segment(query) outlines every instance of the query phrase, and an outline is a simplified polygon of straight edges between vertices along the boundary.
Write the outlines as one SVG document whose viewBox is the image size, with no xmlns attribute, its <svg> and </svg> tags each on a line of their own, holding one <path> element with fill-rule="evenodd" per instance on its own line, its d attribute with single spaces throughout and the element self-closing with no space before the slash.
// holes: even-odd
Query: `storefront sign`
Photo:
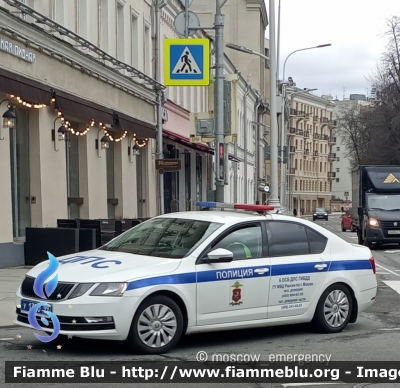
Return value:
<svg viewBox="0 0 400 388">
<path fill-rule="evenodd" d="M 156 170 L 158 170 L 161 174 L 165 172 L 170 172 L 177 171 L 181 170 L 181 159 L 156 159 Z"/>
<path fill-rule="evenodd" d="M 10 54 L 18 57 L 19 58 L 31 63 L 36 63 L 36 55 L 32 52 L 9 41 L 5 39 L 0 39 L 0 49 Z"/>
</svg>

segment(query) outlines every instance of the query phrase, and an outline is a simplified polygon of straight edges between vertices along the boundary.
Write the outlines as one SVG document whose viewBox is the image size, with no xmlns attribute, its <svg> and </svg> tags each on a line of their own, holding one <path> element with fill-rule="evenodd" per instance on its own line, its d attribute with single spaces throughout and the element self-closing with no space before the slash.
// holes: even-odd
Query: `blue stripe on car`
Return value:
<svg viewBox="0 0 400 388">
<path fill-rule="evenodd" d="M 210 282 L 237 279 L 251 278 L 263 276 L 273 276 L 292 275 L 296 274 L 348 270 L 371 270 L 371 265 L 369 260 L 343 260 L 343 261 L 323 262 L 328 264 L 327 268 L 322 270 L 315 268 L 315 265 L 324 263 L 321 261 L 308 263 L 280 264 L 271 266 L 267 265 L 262 266 L 234 268 L 176 274 L 167 275 L 132 281 L 128 283 L 127 291 L 140 288 L 164 284 L 184 284 Z M 270 270 L 262 274 L 255 272 L 255 269 L 267 268 Z"/>
</svg>

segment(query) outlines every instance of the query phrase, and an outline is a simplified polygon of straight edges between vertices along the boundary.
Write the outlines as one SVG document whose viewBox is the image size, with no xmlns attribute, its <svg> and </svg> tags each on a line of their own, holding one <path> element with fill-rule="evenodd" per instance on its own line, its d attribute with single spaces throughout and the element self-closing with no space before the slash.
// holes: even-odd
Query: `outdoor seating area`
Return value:
<svg viewBox="0 0 400 388">
<path fill-rule="evenodd" d="M 25 255 L 25 265 L 35 265 L 43 261 L 48 259 L 47 252 L 51 253 L 56 257 L 90 250 L 98 248 L 124 232 L 150 218 L 139 218 L 137 219 L 57 219 L 57 228 L 42 228 L 34 227 L 26 228 Z"/>
</svg>

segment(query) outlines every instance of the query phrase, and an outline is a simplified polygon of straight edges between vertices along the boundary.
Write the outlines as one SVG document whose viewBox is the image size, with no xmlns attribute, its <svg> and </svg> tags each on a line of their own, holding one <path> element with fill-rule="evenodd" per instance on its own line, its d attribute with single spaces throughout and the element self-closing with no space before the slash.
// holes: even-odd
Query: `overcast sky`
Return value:
<svg viewBox="0 0 400 388">
<path fill-rule="evenodd" d="M 347 99 L 350 94 L 366 94 L 371 85 L 366 78 L 373 74 L 387 43 L 387 37 L 383 35 L 387 31 L 386 20 L 396 15 L 400 17 L 400 0 L 281 0 L 281 16 L 280 73 L 278 77 L 282 78 L 282 71 L 283 63 L 287 56 L 295 50 L 327 43 L 332 43 L 331 47 L 303 51 L 295 53 L 286 61 L 285 78 L 291 76 L 298 87 L 317 88 L 316 95 L 329 94 L 342 100 L 344 94 Z M 276 9 L 280 0 L 275 0 Z M 276 25 L 278 18 L 278 11 L 276 10 Z M 270 1 L 266 0 L 267 11 Z"/>
</svg>

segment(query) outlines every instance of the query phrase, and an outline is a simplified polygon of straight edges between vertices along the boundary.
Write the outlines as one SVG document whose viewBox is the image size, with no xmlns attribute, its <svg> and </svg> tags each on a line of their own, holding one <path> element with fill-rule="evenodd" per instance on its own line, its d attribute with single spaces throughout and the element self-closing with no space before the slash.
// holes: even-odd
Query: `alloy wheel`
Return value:
<svg viewBox="0 0 400 388">
<path fill-rule="evenodd" d="M 334 290 L 329 293 L 325 300 L 324 307 L 324 315 L 326 323 L 331 327 L 337 327 L 341 326 L 345 322 L 347 317 L 349 313 L 349 301 L 347 295 L 343 291 L 339 290 Z"/>
<path fill-rule="evenodd" d="M 140 316 L 137 323 L 137 332 L 140 339 L 144 344 L 151 348 L 159 348 L 166 345 L 174 338 L 177 331 L 177 327 L 178 325 L 176 316 L 170 307 L 162 304 L 153 304 L 144 309 Z"/>
</svg>

